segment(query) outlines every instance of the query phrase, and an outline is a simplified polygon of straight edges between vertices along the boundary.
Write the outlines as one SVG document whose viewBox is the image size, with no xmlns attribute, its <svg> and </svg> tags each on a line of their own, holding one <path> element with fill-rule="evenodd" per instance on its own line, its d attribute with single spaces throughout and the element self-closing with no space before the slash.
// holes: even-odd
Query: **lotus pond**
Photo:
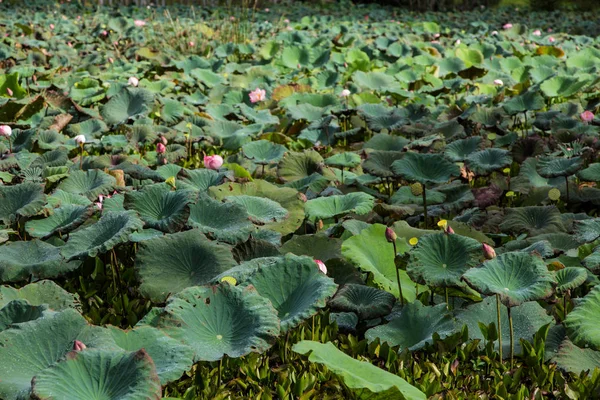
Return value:
<svg viewBox="0 0 600 400">
<path fill-rule="evenodd" d="M 0 399 L 358 399 L 493 398 L 497 399 L 596 398 L 600 397 L 600 195 L 599 180 L 600 43 L 597 16 L 591 13 L 538 13 L 525 9 L 485 9 L 474 12 L 415 14 L 381 7 L 291 4 L 262 8 L 109 8 L 39 2 L 26 8 L 0 4 L 0 233 Z"/>
</svg>

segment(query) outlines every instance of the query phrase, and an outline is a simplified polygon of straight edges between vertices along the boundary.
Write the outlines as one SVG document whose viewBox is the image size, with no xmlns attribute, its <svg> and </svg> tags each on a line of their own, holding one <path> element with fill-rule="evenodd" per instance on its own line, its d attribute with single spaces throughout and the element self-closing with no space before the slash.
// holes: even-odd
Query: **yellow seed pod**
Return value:
<svg viewBox="0 0 600 400">
<path fill-rule="evenodd" d="M 418 241 L 418 238 L 417 237 L 413 237 L 409 239 L 409 244 L 413 246 L 417 245 Z"/>
<path fill-rule="evenodd" d="M 507 175 L 509 175 L 511 171 L 511 169 L 509 168 L 505 168 L 504 170 L 503 168 L 503 173 Z"/>
<path fill-rule="evenodd" d="M 515 197 L 516 195 L 513 191 L 509 191 L 506 193 L 506 197 Z"/>
<path fill-rule="evenodd" d="M 176 180 L 175 176 L 171 176 L 165 180 L 165 183 L 172 187 L 174 189 L 176 189 Z"/>
<path fill-rule="evenodd" d="M 422 195 L 423 191 L 423 186 L 421 185 L 422 184 L 417 182 L 410 185 L 411 191 L 411 192 L 414 196 L 418 196 Z"/>
<path fill-rule="evenodd" d="M 447 220 L 444 219 L 440 220 L 437 224 L 437 226 L 443 229 L 445 229 L 446 228 L 448 223 Z"/>
<path fill-rule="evenodd" d="M 221 278 L 221 282 L 226 282 L 233 286 L 236 286 L 237 282 L 237 281 L 234 277 L 228 276 L 224 276 L 226 277 Z"/>
<path fill-rule="evenodd" d="M 556 201 L 560 199 L 561 194 L 560 190 L 556 188 L 553 188 L 549 190 L 548 195 L 549 199 L 553 201 Z"/>
</svg>

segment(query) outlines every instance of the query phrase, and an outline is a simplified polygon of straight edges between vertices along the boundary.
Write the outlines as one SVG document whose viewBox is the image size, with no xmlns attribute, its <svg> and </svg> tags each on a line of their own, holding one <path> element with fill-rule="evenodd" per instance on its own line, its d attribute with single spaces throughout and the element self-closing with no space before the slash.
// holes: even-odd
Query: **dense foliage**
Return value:
<svg viewBox="0 0 600 400">
<path fill-rule="evenodd" d="M 600 46 L 597 21 L 592 13 L 543 13 L 489 8 L 464 14 L 402 13 L 379 7 L 312 7 L 303 3 L 278 9 L 128 8 L 84 9 L 76 5 L 42 2 L 23 10 L 0 5 L 0 207 L 0 399 L 85 399 L 103 393 L 109 399 L 202 398 L 310 399 L 363 398 L 421 399 L 425 398 L 584 399 L 600 397 L 600 245 L 598 135 Z"/>
</svg>

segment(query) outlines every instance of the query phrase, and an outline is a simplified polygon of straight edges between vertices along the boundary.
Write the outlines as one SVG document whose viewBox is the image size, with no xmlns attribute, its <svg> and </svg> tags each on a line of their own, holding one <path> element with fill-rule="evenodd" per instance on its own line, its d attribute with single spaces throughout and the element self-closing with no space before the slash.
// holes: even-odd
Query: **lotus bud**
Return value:
<svg viewBox="0 0 600 400">
<path fill-rule="evenodd" d="M 507 23 L 503 25 L 503 29 L 507 30 L 512 28 L 514 26 L 510 23 Z"/>
<path fill-rule="evenodd" d="M 320 260 L 315 260 L 315 262 L 317 265 L 319 269 L 322 273 L 327 274 L 327 268 L 325 264 L 325 263 Z"/>
<path fill-rule="evenodd" d="M 396 241 L 397 237 L 396 233 L 390 227 L 386 227 L 385 234 L 386 240 L 390 243 L 392 243 Z"/>
<path fill-rule="evenodd" d="M 448 234 L 455 234 L 455 233 L 451 226 L 449 225 L 447 225 L 444 230 L 445 233 Z"/>
<path fill-rule="evenodd" d="M 81 146 L 82 146 L 86 143 L 86 139 L 84 135 L 76 135 L 74 139 L 77 144 Z"/>
<path fill-rule="evenodd" d="M 302 202 L 306 202 L 308 201 L 307 197 L 304 193 L 300 192 L 299 191 L 299 196 L 300 200 L 304 201 Z"/>
<path fill-rule="evenodd" d="M 322 219 L 318 220 L 316 226 L 319 231 L 323 229 L 324 224 L 322 220 L 320 220 Z"/>
<path fill-rule="evenodd" d="M 218 170 L 223 164 L 223 159 L 221 156 L 217 155 L 212 155 L 214 156 L 205 156 L 203 160 L 205 168 L 214 170 Z"/>
<path fill-rule="evenodd" d="M 497 79 L 493 81 L 494 85 L 499 86 L 503 86 L 504 84 L 502 80 L 501 79 Z"/>
<path fill-rule="evenodd" d="M 541 36 L 541 32 L 538 28 L 538 30 L 535 30 L 533 33 L 534 36 Z"/>
<path fill-rule="evenodd" d="M 13 91 L 9 88 L 7 88 L 7 94 L 12 97 L 13 95 Z"/>
<path fill-rule="evenodd" d="M 49 26 L 51 30 L 54 30 L 55 26 L 54 24 L 50 24 Z"/>
<path fill-rule="evenodd" d="M 78 340 L 75 340 L 73 346 L 73 351 L 81 351 L 86 349 L 87 347 L 84 343 Z"/>
<path fill-rule="evenodd" d="M 160 139 L 163 145 L 164 143 L 165 147 L 168 143 L 168 141 L 167 138 L 165 136 L 161 136 Z"/>
<path fill-rule="evenodd" d="M 162 143 L 158 143 L 156 147 L 156 151 L 158 154 L 162 154 L 165 153 L 166 149 L 166 146 Z"/>
<path fill-rule="evenodd" d="M 7 137 L 7 138 L 11 136 L 12 134 L 12 130 L 10 126 L 6 125 L 0 125 L 0 136 Z"/>
<path fill-rule="evenodd" d="M 345 89 L 344 88 L 340 94 L 341 97 L 346 97 L 350 96 L 351 92 L 349 91 L 351 90 Z"/>
<path fill-rule="evenodd" d="M 553 37 L 549 37 L 549 39 L 548 39 L 550 43 L 553 43 L 557 40 Z"/>
<path fill-rule="evenodd" d="M 496 257 L 496 253 L 493 247 L 492 247 L 485 243 L 482 243 L 482 247 L 484 255 L 486 259 L 490 260 Z"/>
<path fill-rule="evenodd" d="M 139 80 L 135 77 L 130 77 L 128 80 L 128 84 L 132 86 L 137 87 L 139 83 Z"/>
<path fill-rule="evenodd" d="M 497 36 L 498 35 L 498 31 L 492 31 L 491 34 L 493 36 Z"/>
</svg>

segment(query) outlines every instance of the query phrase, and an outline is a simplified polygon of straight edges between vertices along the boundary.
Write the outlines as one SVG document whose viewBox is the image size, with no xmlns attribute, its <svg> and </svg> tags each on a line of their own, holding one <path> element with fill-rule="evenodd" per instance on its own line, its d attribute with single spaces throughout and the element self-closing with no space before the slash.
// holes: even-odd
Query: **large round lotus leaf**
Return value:
<svg viewBox="0 0 600 400">
<path fill-rule="evenodd" d="M 46 303 L 52 310 L 59 311 L 69 308 L 79 309 L 80 307 L 78 296 L 68 292 L 51 280 L 43 280 L 38 282 L 29 284 L 19 289 L 16 289 L 9 286 L 0 286 L 0 308 L 12 301 L 21 299 L 25 300 L 30 304 L 34 306 L 38 306 Z"/>
<path fill-rule="evenodd" d="M 401 152 L 404 148 L 410 141 L 404 137 L 386 134 L 384 133 L 380 133 L 375 135 L 368 141 L 363 145 L 363 149 L 368 149 Z"/>
<path fill-rule="evenodd" d="M 424 236 L 419 239 L 418 243 L 410 252 L 410 258 L 406 270 L 411 279 L 423 282 L 428 285 L 447 287 L 464 285 L 460 280 L 463 274 L 469 269 L 479 264 L 481 253 L 481 245 L 477 240 L 456 234 L 448 234 L 442 232 Z"/>
<path fill-rule="evenodd" d="M 52 399 L 73 400 L 101 398 L 107 400 L 140 400 L 145 399 L 152 400 L 161 398 L 161 388 L 153 360 L 144 349 L 134 352 L 127 352 L 111 350 L 92 349 L 78 352 L 74 351 L 67 354 L 66 359 L 37 374 L 32 382 L 32 395 L 40 399 Z"/>
<path fill-rule="evenodd" d="M 280 255 L 278 246 L 268 241 L 254 238 L 256 237 L 251 236 L 250 239 L 242 243 L 237 244 L 232 250 L 232 254 L 237 262 L 243 262 L 258 258 L 271 257 L 276 257 Z"/>
<path fill-rule="evenodd" d="M 323 167 L 324 161 L 318 152 L 310 150 L 302 153 L 292 152 L 286 153 L 282 160 L 279 162 L 277 170 L 278 175 L 284 182 L 290 182 L 307 177 L 316 172 L 322 174 L 324 173 Z"/>
<path fill-rule="evenodd" d="M 509 307 L 516 306 L 528 301 L 545 299 L 552 294 L 555 282 L 553 274 L 549 272 L 543 260 L 536 256 L 521 252 L 503 253 L 492 260 L 485 261 L 481 267 L 471 269 L 465 273 L 463 277 L 471 287 L 483 294 L 488 295 L 498 294 L 503 304 Z"/>
<path fill-rule="evenodd" d="M 364 272 L 372 273 L 374 282 L 382 288 L 398 297 L 399 293 L 396 274 L 396 268 L 394 262 L 394 253 L 392 244 L 387 242 L 385 236 L 386 226 L 379 224 L 374 224 L 360 232 L 360 234 L 353 236 L 345 240 L 342 245 L 342 255 Z M 408 276 L 405 271 L 399 270 L 403 293 L 403 297 L 409 301 L 415 301 L 415 284 Z M 398 238 L 397 243 L 398 254 L 403 254 L 410 248 L 404 239 Z"/>
<path fill-rule="evenodd" d="M 53 210 L 52 216 L 42 219 L 26 221 L 25 228 L 27 233 L 33 237 L 42 238 L 48 237 L 55 233 L 61 234 L 68 233 L 75 229 L 85 222 L 94 213 L 93 207 L 76 205 L 65 205 Z"/>
<path fill-rule="evenodd" d="M 600 270 L 600 247 L 599 249 L 598 247 L 593 250 L 591 254 L 584 258 L 581 262 L 582 265 L 594 274 L 597 274 Z"/>
<path fill-rule="evenodd" d="M 460 170 L 457 165 L 447 160 L 442 156 L 438 154 L 425 154 L 409 152 L 401 160 L 395 161 L 392 165 L 392 170 L 398 175 L 407 180 L 419 182 L 423 184 L 430 183 L 446 183 L 451 177 L 460 175 Z"/>
<path fill-rule="evenodd" d="M 62 247 L 61 252 L 63 256 L 67 259 L 79 258 L 87 256 L 92 257 L 110 250 L 114 247 L 120 244 L 128 241 L 130 234 L 142 228 L 143 223 L 133 211 L 117 212 L 110 211 L 103 214 L 98 222 L 77 231 L 71 234 L 67 243 Z"/>
<path fill-rule="evenodd" d="M 146 90 L 138 88 L 125 88 L 120 92 L 109 100 L 101 109 L 101 113 L 104 120 L 107 124 L 119 124 L 125 122 L 130 118 L 147 113 L 152 106 L 154 97 L 152 93 Z"/>
<path fill-rule="evenodd" d="M 362 192 L 355 192 L 344 195 L 337 195 L 325 197 L 321 197 L 310 200 L 306 203 L 305 210 L 308 217 L 312 220 L 335 218 L 350 213 L 354 213 L 358 215 L 363 215 L 368 213 L 372 210 L 374 203 L 374 198 L 369 194 Z"/>
<path fill-rule="evenodd" d="M 195 192 L 186 190 L 171 191 L 170 187 L 166 184 L 158 184 L 147 186 L 139 191 L 133 191 L 125 193 L 124 204 L 124 208 L 136 211 L 144 222 L 146 227 L 160 230 L 164 232 L 175 232 L 179 230 L 186 224 L 189 214 L 189 204 L 196 199 Z"/>
<path fill-rule="evenodd" d="M 66 150 L 62 149 L 58 149 L 56 150 L 50 151 L 43 154 L 37 158 L 31 163 L 30 167 L 39 167 L 43 168 L 63 166 L 67 164 L 68 160 L 68 155 Z"/>
<path fill-rule="evenodd" d="M 135 267 L 141 281 L 140 292 L 155 301 L 162 302 L 171 294 L 177 293 L 190 286 L 195 286 L 207 283 L 222 272 L 236 265 L 229 248 L 224 245 L 212 242 L 197 230 L 190 230 L 148 240 L 140 243 L 135 263 Z"/>
<path fill-rule="evenodd" d="M 225 202 L 231 202 L 240 206 L 245 209 L 251 221 L 261 225 L 276 222 L 280 222 L 284 220 L 288 217 L 288 211 L 276 201 L 256 196 L 242 195 L 225 197 Z"/>
<path fill-rule="evenodd" d="M 557 284 L 556 291 L 560 293 L 577 288 L 581 285 L 587 280 L 588 274 L 585 268 L 575 267 L 566 267 L 555 272 L 555 277 Z"/>
<path fill-rule="evenodd" d="M 400 346 L 399 352 L 405 349 L 413 351 L 421 349 L 428 343 L 433 343 L 433 336 L 436 332 L 441 339 L 445 338 L 459 331 L 459 326 L 447 310 L 446 304 L 441 304 L 434 306 L 424 306 L 418 301 L 406 304 L 401 310 L 388 324 L 375 327 L 370 329 L 365 332 L 365 337 L 370 343 L 379 337 L 381 343 L 386 342 L 391 346 Z"/>
<path fill-rule="evenodd" d="M 256 141 L 250 142 L 242 146 L 243 155 L 247 158 L 258 164 L 262 164 L 264 165 L 279 162 L 283 157 L 287 149 L 284 145 L 277 144 L 267 140 L 260 140 Z"/>
<path fill-rule="evenodd" d="M 562 369 L 574 373 L 578 375 L 585 371 L 593 371 L 600 367 L 600 351 L 596 351 L 591 349 L 576 347 L 570 340 L 565 339 L 561 344 L 556 355 L 551 359 Z"/>
<path fill-rule="evenodd" d="M 421 195 L 417 196 L 414 195 L 410 186 L 402 186 L 395 192 L 391 199 L 392 204 L 413 204 L 421 206 L 423 205 L 423 198 Z M 446 197 L 446 195 L 442 193 L 435 190 L 426 189 L 426 196 L 427 206 L 431 205 L 443 203 Z"/>
<path fill-rule="evenodd" d="M 272 256 L 256 258 L 246 261 L 220 274 L 213 279 L 210 283 L 219 283 L 225 277 L 232 277 L 238 282 L 244 282 L 258 270 L 259 266 L 271 266 L 279 263 L 281 259 L 288 258 L 297 258 L 296 256 L 290 255 L 284 256 Z"/>
<path fill-rule="evenodd" d="M 240 195 L 246 195 L 250 196 L 261 197 L 275 201 L 288 211 L 288 217 L 284 221 L 268 223 L 260 228 L 276 231 L 284 235 L 295 232 L 301 225 L 305 217 L 304 212 L 304 203 L 299 192 L 291 188 L 279 187 L 263 180 L 255 180 L 252 182 L 242 184 L 238 183 L 228 183 L 215 187 L 209 188 L 210 195 L 222 201 L 225 197 Z"/>
<path fill-rule="evenodd" d="M 531 341 L 534 334 L 543 326 L 553 322 L 553 318 L 545 312 L 547 311 L 535 301 L 526 302 L 518 306 L 511 308 L 511 315 L 513 319 L 515 352 L 518 354 L 521 350 L 521 346 L 520 339 Z M 483 346 L 484 338 L 478 323 L 482 323 L 488 326 L 492 323 L 496 324 L 497 329 L 497 308 L 495 296 L 489 296 L 479 303 L 475 303 L 457 312 L 456 317 L 461 324 L 467 325 L 470 339 L 480 339 Z M 504 356 L 508 357 L 510 353 L 510 335 L 507 308 L 501 303 L 501 319 L 503 351 Z M 498 347 L 498 341 L 495 342 L 496 350 Z"/>
<path fill-rule="evenodd" d="M 87 198 L 87 197 L 79 195 L 66 192 L 60 189 L 56 189 L 52 194 L 47 197 L 48 205 L 54 207 L 59 207 L 67 205 L 74 205 L 87 206 L 92 204 L 92 201 Z"/>
<path fill-rule="evenodd" d="M 223 203 L 206 196 L 201 196 L 197 203 L 190 206 L 190 214 L 188 224 L 198 229 L 203 233 L 209 235 L 211 238 L 233 244 L 239 243 L 247 240 L 254 228 L 244 207 L 234 202 Z"/>
<path fill-rule="evenodd" d="M 141 326 L 129 331 L 124 331 L 115 327 L 108 327 L 109 331 L 117 346 L 126 351 L 138 351 L 143 348 L 152 359 L 155 365 L 157 374 L 161 384 L 164 385 L 172 381 L 179 379 L 184 373 L 190 369 L 193 363 L 193 350 L 188 346 L 168 336 L 160 330 L 150 326 Z"/>
<path fill-rule="evenodd" d="M 46 198 L 43 185 L 27 182 L 11 186 L 0 186 L 0 221 L 6 224 L 10 224 L 19 216 L 30 216 L 34 215 L 42 209 L 46 202 Z"/>
<path fill-rule="evenodd" d="M 77 311 L 69 309 L 58 313 L 51 312 L 46 314 L 41 318 L 19 324 L 0 333 L 0 377 L 0 398 L 7 400 L 19 400 L 29 398 L 32 378 L 48 368 L 64 357 L 72 349 L 75 339 L 85 343 L 88 348 L 109 347 L 114 345 L 104 329 L 88 325 L 85 319 Z"/>
<path fill-rule="evenodd" d="M 327 299 L 335 294 L 337 286 L 332 279 L 321 273 L 313 259 L 306 257 L 285 257 L 273 265 L 267 266 L 260 266 L 256 271 L 244 284 L 252 285 L 260 295 L 270 300 L 277 311 L 281 324 L 281 331 L 284 332 L 296 326 L 304 320 L 317 313 L 319 309 L 325 307 Z"/>
<path fill-rule="evenodd" d="M 25 280 L 32 276 L 39 279 L 57 277 L 76 269 L 82 264 L 76 261 L 68 262 L 60 255 L 60 248 L 39 240 L 32 240 L 30 241 L 22 241 L 10 242 L 0 247 L 0 282 L 13 282 Z"/>
<path fill-rule="evenodd" d="M 585 243 L 594 241 L 600 237 L 600 218 L 595 218 L 586 220 L 578 221 L 575 224 L 575 236 L 577 240 Z"/>
<path fill-rule="evenodd" d="M 578 173 L 579 178 L 582 180 L 587 181 L 596 182 L 600 181 L 600 163 L 593 163 L 595 164 L 590 164 L 589 166 Z"/>
<path fill-rule="evenodd" d="M 112 176 L 99 170 L 90 170 L 84 171 L 78 170 L 71 173 L 70 176 L 59 184 L 58 188 L 72 194 L 79 194 L 87 197 L 91 200 L 95 199 L 100 195 L 107 195 L 115 189 L 117 183 L 115 178 Z"/>
<path fill-rule="evenodd" d="M 489 148 L 471 154 L 467 159 L 468 165 L 471 170 L 477 174 L 487 174 L 511 164 L 512 159 L 509 151 L 496 148 Z"/>
<path fill-rule="evenodd" d="M 364 171 L 376 176 L 385 178 L 394 176 L 395 174 L 392 168 L 392 164 L 398 160 L 402 159 L 406 153 L 398 151 L 373 151 L 368 153 L 366 160 L 363 161 L 362 167 Z"/>
<path fill-rule="evenodd" d="M 537 166 L 537 170 L 542 177 L 549 178 L 564 176 L 569 176 L 575 173 L 582 167 L 583 161 L 580 157 L 567 158 L 543 157 L 538 160 Z"/>
<path fill-rule="evenodd" d="M 468 138 L 455 141 L 447 145 L 444 152 L 445 156 L 449 159 L 456 162 L 463 161 L 469 157 L 473 153 L 479 150 L 482 140 L 480 136 L 474 136 Z"/>
<path fill-rule="evenodd" d="M 214 170 L 206 169 L 197 169 L 195 170 L 185 170 L 182 174 L 183 176 L 177 180 L 178 189 L 190 189 L 203 192 L 207 191 L 209 187 L 220 185 L 224 179 L 224 175 Z"/>
<path fill-rule="evenodd" d="M 585 348 L 589 347 L 595 350 L 600 350 L 600 325 L 599 321 L 600 309 L 600 287 L 598 284 L 588 293 L 567 317 L 564 322 L 567 334 L 574 344 L 580 347 Z"/>
<path fill-rule="evenodd" d="M 0 332 L 8 328 L 13 324 L 31 321 L 41 317 L 48 308 L 47 305 L 36 306 L 30 305 L 26 300 L 15 300 L 0 308 Z"/>
<path fill-rule="evenodd" d="M 280 332 L 279 323 L 276 312 L 269 300 L 259 295 L 254 288 L 223 284 L 213 287 L 205 287 L 201 286 L 191 287 L 169 298 L 163 313 L 159 316 L 158 327 L 170 336 L 193 348 L 195 361 L 216 361 L 227 355 L 233 358 L 241 357 L 252 352 L 262 353 L 269 348 Z"/>
<path fill-rule="evenodd" d="M 359 155 L 355 153 L 346 152 L 342 153 L 338 153 L 326 159 L 325 162 L 326 165 L 336 166 L 340 167 L 353 168 L 357 166 L 361 163 L 361 159 Z"/>
<path fill-rule="evenodd" d="M 323 233 L 320 233 L 312 235 L 295 235 L 280 248 L 282 254 L 288 253 L 292 253 L 296 255 L 305 255 L 325 262 L 332 258 L 341 258 L 341 248 L 342 240 L 337 238 L 331 237 Z"/>
<path fill-rule="evenodd" d="M 525 232 L 533 236 L 547 233 L 560 232 L 565 230 L 560 211 L 554 206 L 529 206 L 531 207 L 510 208 L 506 209 L 506 214 L 503 221 L 500 225 L 500 229 L 505 232 L 514 233 L 520 233 Z"/>
<path fill-rule="evenodd" d="M 348 284 L 341 288 L 329 304 L 332 308 L 344 311 L 352 311 L 359 315 L 359 319 L 371 319 L 385 316 L 390 313 L 395 302 L 395 298 L 391 293 L 367 286 L 356 284 Z"/>
</svg>

